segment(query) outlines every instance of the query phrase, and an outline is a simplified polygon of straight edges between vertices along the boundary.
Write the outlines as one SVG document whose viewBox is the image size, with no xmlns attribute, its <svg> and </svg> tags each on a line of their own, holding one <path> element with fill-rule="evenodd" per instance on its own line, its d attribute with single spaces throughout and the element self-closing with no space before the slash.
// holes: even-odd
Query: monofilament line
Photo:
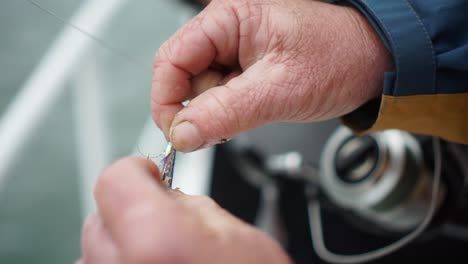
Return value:
<svg viewBox="0 0 468 264">
<path fill-rule="evenodd" d="M 56 13 L 49 9 L 45 7 L 41 4 L 33 0 L 23 0 L 36 7 L 40 10 L 53 17 L 61 22 L 66 25 L 81 33 L 87 37 L 91 39 L 97 44 L 108 51 L 124 60 L 138 68 L 146 72 L 149 68 L 143 65 L 146 65 L 128 54 L 120 50 L 109 44 L 109 43 L 76 25 L 60 16 Z"/>
</svg>

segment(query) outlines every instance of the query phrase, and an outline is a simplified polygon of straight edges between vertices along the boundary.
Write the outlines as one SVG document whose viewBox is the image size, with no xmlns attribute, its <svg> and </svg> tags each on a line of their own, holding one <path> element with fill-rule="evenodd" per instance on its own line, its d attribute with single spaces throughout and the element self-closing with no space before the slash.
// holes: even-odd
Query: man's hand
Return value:
<svg viewBox="0 0 468 264">
<path fill-rule="evenodd" d="M 194 263 L 206 264 L 213 263 L 290 263 L 289 259 L 276 242 L 260 231 L 232 216 L 207 197 L 191 196 L 185 195 L 178 191 L 167 191 L 160 184 L 158 169 L 153 163 L 141 158 L 129 158 L 118 161 L 102 173 L 95 190 L 95 196 L 99 212 L 89 217 L 83 229 L 82 240 L 82 258 L 76 264 L 125 264 Z"/>
<path fill-rule="evenodd" d="M 309 0 L 213 0 L 202 12 L 181 29 L 160 48 L 155 59 L 152 98 L 152 109 L 154 120 L 179 151 L 190 151 L 223 141 L 239 133 L 273 121 L 287 121 L 298 122 L 324 120 L 344 115 L 381 93 L 384 70 L 392 68 L 391 58 L 375 32 L 365 19 L 355 9 Z M 181 102 L 191 99 L 190 103 L 184 108 Z"/>
</svg>

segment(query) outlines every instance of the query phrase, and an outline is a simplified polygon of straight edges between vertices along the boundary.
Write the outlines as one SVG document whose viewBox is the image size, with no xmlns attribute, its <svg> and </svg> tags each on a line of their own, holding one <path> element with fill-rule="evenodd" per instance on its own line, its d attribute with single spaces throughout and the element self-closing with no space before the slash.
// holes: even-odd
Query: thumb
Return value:
<svg viewBox="0 0 468 264">
<path fill-rule="evenodd" d="M 272 80 L 259 65 L 254 65 L 240 75 L 231 79 L 224 85 L 218 86 L 208 89 L 196 97 L 184 108 L 176 115 L 171 125 L 169 136 L 172 143 L 177 150 L 185 152 L 189 152 L 212 145 L 224 142 L 228 139 L 242 132 L 259 126 L 279 118 L 279 114 L 278 109 L 273 107 L 274 101 Z"/>
</svg>

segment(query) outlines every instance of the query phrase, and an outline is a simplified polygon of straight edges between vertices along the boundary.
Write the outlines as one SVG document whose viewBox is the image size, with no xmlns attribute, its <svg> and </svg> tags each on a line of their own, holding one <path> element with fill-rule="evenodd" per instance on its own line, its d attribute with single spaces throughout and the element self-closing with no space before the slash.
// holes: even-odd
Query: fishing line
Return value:
<svg viewBox="0 0 468 264">
<path fill-rule="evenodd" d="M 141 150 L 138 143 L 137 145 L 136 143 L 136 149 L 138 153 L 146 158 L 148 159 L 146 160 L 150 160 L 154 161 L 154 159 L 160 159 L 164 158 L 165 154 L 163 153 L 158 154 L 156 155 L 144 154 Z"/>
<path fill-rule="evenodd" d="M 68 20 L 62 17 L 55 12 L 39 3 L 33 0 L 24 0 L 28 3 L 34 6 L 43 12 L 56 19 L 65 25 L 73 29 L 87 37 L 92 40 L 97 44 L 111 53 L 120 58 L 131 64 L 137 68 L 146 72 L 148 71 L 148 67 L 144 66 L 145 64 L 128 54 L 120 50 L 107 42 L 75 24 Z M 176 154 L 174 149 L 172 149 L 172 146 L 169 142 L 168 148 L 170 148 L 169 152 L 162 155 L 158 155 L 153 157 L 149 155 L 144 155 L 140 150 L 139 146 L 137 144 L 137 149 L 140 154 L 148 159 L 162 158 L 162 168 L 163 179 L 166 184 L 171 188 Z"/>
<path fill-rule="evenodd" d="M 149 67 L 143 66 L 146 65 L 137 59 L 113 46 L 106 41 L 96 36 L 84 29 L 78 26 L 66 19 L 62 17 L 55 12 L 34 0 L 23 0 L 26 2 L 34 6 L 43 12 L 56 19 L 62 23 L 79 32 L 92 40 L 97 44 L 103 48 L 107 50 L 116 56 L 126 61 L 136 67 L 147 72 L 148 68 Z"/>
</svg>

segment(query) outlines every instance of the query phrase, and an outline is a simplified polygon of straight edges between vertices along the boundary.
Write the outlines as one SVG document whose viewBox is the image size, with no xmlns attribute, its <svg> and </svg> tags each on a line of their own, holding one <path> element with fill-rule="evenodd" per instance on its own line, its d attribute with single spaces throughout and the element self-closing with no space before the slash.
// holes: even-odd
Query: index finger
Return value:
<svg viewBox="0 0 468 264">
<path fill-rule="evenodd" d="M 221 2 L 214 2 L 182 28 L 172 37 L 161 46 L 155 58 L 154 63 L 152 89 L 152 111 L 154 120 L 163 131 L 167 132 L 175 114 L 182 109 L 181 103 L 192 96 L 191 78 L 209 68 L 211 64 L 232 65 L 237 63 L 239 36 L 239 24 L 234 9 Z"/>
</svg>

